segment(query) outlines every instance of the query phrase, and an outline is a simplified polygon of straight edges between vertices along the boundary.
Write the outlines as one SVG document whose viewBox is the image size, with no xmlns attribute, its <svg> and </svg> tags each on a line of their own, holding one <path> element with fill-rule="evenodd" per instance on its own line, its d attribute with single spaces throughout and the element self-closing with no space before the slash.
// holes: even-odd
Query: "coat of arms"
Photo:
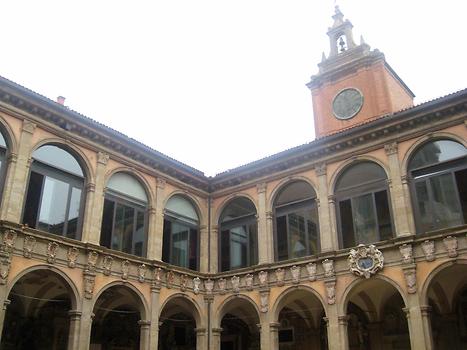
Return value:
<svg viewBox="0 0 467 350">
<path fill-rule="evenodd" d="M 362 244 L 357 246 L 357 249 L 351 249 L 350 254 L 348 258 L 349 264 L 349 268 L 351 272 L 358 276 L 368 278 L 375 273 L 383 268 L 384 260 L 382 253 L 373 245 L 366 246 Z"/>
</svg>

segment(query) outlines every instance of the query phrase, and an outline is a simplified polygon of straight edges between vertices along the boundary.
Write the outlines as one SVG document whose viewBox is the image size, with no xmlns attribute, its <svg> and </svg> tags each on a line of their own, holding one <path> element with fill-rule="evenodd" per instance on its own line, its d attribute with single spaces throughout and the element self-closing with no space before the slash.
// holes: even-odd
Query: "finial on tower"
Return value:
<svg viewBox="0 0 467 350">
<path fill-rule="evenodd" d="M 335 14 L 331 17 L 335 20 L 332 26 L 328 31 L 328 35 L 330 39 L 330 48 L 331 48 L 329 57 L 337 56 L 339 54 L 354 48 L 357 46 L 353 39 L 353 35 L 352 30 L 353 26 L 349 20 L 344 20 L 344 16 L 339 7 L 336 4 L 335 9 Z"/>
<path fill-rule="evenodd" d="M 334 21 L 332 28 L 335 28 L 343 24 L 344 23 L 343 18 L 344 16 L 340 10 L 338 5 L 336 5 L 335 8 L 335 14 L 331 17 L 335 20 Z"/>
</svg>

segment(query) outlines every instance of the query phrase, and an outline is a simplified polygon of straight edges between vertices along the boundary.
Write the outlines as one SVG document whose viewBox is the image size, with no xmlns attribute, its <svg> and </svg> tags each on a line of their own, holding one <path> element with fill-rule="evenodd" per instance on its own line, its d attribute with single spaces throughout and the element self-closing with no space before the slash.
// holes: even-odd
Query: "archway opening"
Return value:
<svg viewBox="0 0 467 350">
<path fill-rule="evenodd" d="M 26 350 L 45 349 L 58 350 L 67 349 L 69 334 L 69 313 L 73 304 L 73 294 L 69 285 L 61 276 L 49 270 L 36 270 L 26 274 L 17 281 L 11 290 L 8 297 L 10 304 L 6 311 L 1 344 L 1 349 L 10 350 Z"/>
<path fill-rule="evenodd" d="M 403 349 L 410 350 L 410 339 L 407 319 L 404 311 L 405 305 L 403 300 L 398 290 L 392 284 L 380 279 L 371 279 L 363 281 L 353 288 L 349 295 L 347 304 L 348 340 L 350 350 L 356 350 L 365 349 L 369 350 L 386 349 L 390 350 Z"/>
<path fill-rule="evenodd" d="M 164 307 L 159 318 L 159 331 L 158 350 L 165 350 L 177 349 L 181 350 L 193 350 L 197 348 L 196 327 L 196 319 L 197 311 L 192 303 L 183 297 L 176 297 L 168 302 Z"/>
<path fill-rule="evenodd" d="M 278 315 L 277 320 L 279 324 L 278 334 L 279 350 L 287 350 L 298 349 L 305 350 L 312 349 L 323 350 L 328 349 L 327 334 L 326 324 L 324 319 L 325 313 L 322 303 L 316 296 L 309 291 L 305 290 L 294 290 L 286 295 L 280 302 L 278 309 Z"/>
<path fill-rule="evenodd" d="M 427 292 L 428 304 L 430 308 L 431 331 L 434 347 L 436 349 L 442 350 L 447 349 L 463 349 L 467 348 L 467 273 L 465 264 L 456 264 L 443 270 L 436 275 L 429 285 Z"/>
<path fill-rule="evenodd" d="M 224 311 L 221 323 L 221 350 L 260 350 L 260 332 L 258 325 L 260 322 L 257 311 L 251 303 L 244 299 L 237 298 L 232 300 L 224 307 Z"/>
<path fill-rule="evenodd" d="M 101 294 L 97 300 L 93 310 L 94 316 L 91 333 L 90 350 L 138 350 L 140 347 L 140 327 L 139 322 L 142 318 L 144 307 L 138 295 L 130 289 L 124 286 L 117 285 L 107 289 Z"/>
</svg>

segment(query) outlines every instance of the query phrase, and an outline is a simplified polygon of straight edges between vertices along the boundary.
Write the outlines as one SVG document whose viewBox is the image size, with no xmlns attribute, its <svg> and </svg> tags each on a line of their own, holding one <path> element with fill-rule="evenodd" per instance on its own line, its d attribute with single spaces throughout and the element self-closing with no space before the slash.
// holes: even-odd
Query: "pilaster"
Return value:
<svg viewBox="0 0 467 350">
<path fill-rule="evenodd" d="M 150 346 L 150 331 L 151 321 L 147 320 L 141 320 L 137 322 L 140 327 L 140 350 L 148 350 L 150 349 L 149 344 Z"/>
<path fill-rule="evenodd" d="M 280 323 L 276 322 L 272 322 L 269 324 L 270 340 L 270 349 L 273 350 L 279 350 L 279 331 Z"/>
<path fill-rule="evenodd" d="M 151 253 L 151 256 L 148 255 L 148 258 L 157 260 L 161 261 L 162 259 L 163 229 L 164 217 L 164 206 L 163 206 L 165 195 L 165 189 L 166 183 L 165 179 L 157 178 L 156 181 L 156 190 L 155 207 L 154 226 L 150 227 L 149 235 L 151 236 L 151 242 L 152 248 L 150 249 Z"/>
<path fill-rule="evenodd" d="M 81 323 L 81 317 L 82 313 L 80 311 L 76 310 L 71 310 L 68 312 L 69 318 L 69 327 L 68 346 L 68 350 L 79 350 L 79 331 Z"/>
<path fill-rule="evenodd" d="M 196 337 L 196 349 L 203 350 L 207 350 L 207 330 L 204 328 L 197 328 L 195 329 Z"/>
<path fill-rule="evenodd" d="M 218 234 L 219 229 L 218 225 L 212 225 L 211 228 L 211 252 L 218 252 L 219 240 L 219 232 Z M 210 272 L 213 273 L 218 272 L 218 262 L 219 264 L 218 254 L 213 254 L 215 255 L 211 255 L 210 264 Z"/>
<path fill-rule="evenodd" d="M 411 347 L 413 349 L 421 349 L 432 350 L 431 334 L 426 334 L 425 332 L 424 317 L 422 313 L 422 308 L 419 301 L 419 297 L 417 293 L 412 294 L 407 294 L 407 307 L 403 309 L 406 314 L 408 325 L 410 337 Z"/>
<path fill-rule="evenodd" d="M 153 284 L 150 290 L 150 311 L 151 309 L 150 316 L 149 343 L 149 350 L 157 350 L 158 348 L 159 325 L 160 303 L 160 286 Z"/>
<path fill-rule="evenodd" d="M 209 248 L 209 233 L 208 229 L 206 225 L 201 225 L 199 228 L 199 268 L 200 272 L 205 273 L 209 272 L 208 259 L 209 253 L 210 255 Z M 212 255 L 211 259 L 216 257 L 214 257 Z"/>
<path fill-rule="evenodd" d="M 258 211 L 257 215 L 258 219 L 258 263 L 261 264 L 268 263 L 272 261 L 270 254 L 271 241 L 267 227 L 266 206 L 266 195 L 267 183 L 261 183 L 257 185 L 258 203 Z"/>
<path fill-rule="evenodd" d="M 330 212 L 333 208 L 329 199 L 326 164 L 321 164 L 314 168 L 318 179 L 318 210 L 320 234 L 320 248 L 322 252 L 337 250 L 338 248 L 338 242 L 335 227 L 335 216 L 331 216 Z"/>
</svg>

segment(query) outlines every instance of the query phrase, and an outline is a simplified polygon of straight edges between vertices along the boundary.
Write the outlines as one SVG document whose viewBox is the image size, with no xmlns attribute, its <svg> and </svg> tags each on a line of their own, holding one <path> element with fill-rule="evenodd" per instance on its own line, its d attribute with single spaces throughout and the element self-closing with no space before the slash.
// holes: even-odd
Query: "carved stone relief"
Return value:
<svg viewBox="0 0 467 350">
<path fill-rule="evenodd" d="M 225 294 L 226 290 L 226 280 L 223 278 L 221 278 L 218 280 L 218 284 L 219 290 L 221 294 Z"/>
<path fill-rule="evenodd" d="M 430 262 L 435 260 L 435 245 L 434 241 L 426 240 L 421 244 L 422 250 L 425 256 L 425 259 Z"/>
<path fill-rule="evenodd" d="M 358 276 L 362 277 L 369 278 L 383 268 L 384 263 L 384 259 L 382 253 L 373 245 L 366 246 L 361 244 L 355 249 L 351 249 L 348 258 L 349 268 L 352 273 Z"/>
<path fill-rule="evenodd" d="M 169 290 L 172 286 L 174 281 L 174 272 L 172 271 L 168 271 L 166 274 L 166 285 Z"/>
<path fill-rule="evenodd" d="M 283 286 L 284 284 L 285 271 L 281 268 L 278 268 L 275 272 L 276 278 L 276 282 L 278 286 Z"/>
<path fill-rule="evenodd" d="M 70 268 L 74 268 L 76 265 L 76 263 L 79 253 L 78 249 L 75 247 L 70 247 L 67 252 L 67 257 L 68 265 Z"/>
<path fill-rule="evenodd" d="M 89 271 L 93 271 L 95 270 L 99 255 L 96 251 L 90 251 L 88 254 L 87 264 L 87 268 Z"/>
<path fill-rule="evenodd" d="M 201 280 L 199 277 L 195 277 L 193 280 L 193 290 L 195 294 L 199 294 L 200 290 Z"/>
<path fill-rule="evenodd" d="M 153 283 L 153 284 L 156 288 L 160 288 L 162 279 L 162 269 L 159 267 L 154 270 Z"/>
<path fill-rule="evenodd" d="M 251 274 L 247 274 L 245 277 L 245 285 L 248 291 L 249 289 L 249 291 L 253 290 L 253 275 Z"/>
<path fill-rule="evenodd" d="M 214 281 L 210 279 L 204 281 L 204 286 L 207 294 L 212 294 L 214 287 Z"/>
<path fill-rule="evenodd" d="M 183 293 L 186 290 L 187 286 L 187 277 L 189 277 L 185 274 L 184 274 L 180 276 L 180 289 Z"/>
<path fill-rule="evenodd" d="M 54 242 L 49 242 L 47 246 L 47 262 L 51 264 L 54 264 L 56 259 L 56 255 L 59 247 L 58 243 Z"/>
<path fill-rule="evenodd" d="M 334 261 L 329 259 L 325 259 L 322 263 L 322 264 L 324 271 L 324 276 L 326 277 L 330 277 L 334 276 L 335 273 L 334 268 Z"/>
<path fill-rule="evenodd" d="M 103 258 L 102 263 L 103 271 L 104 275 L 108 275 L 107 276 L 111 274 L 112 265 L 113 263 L 113 257 L 109 256 L 111 255 L 107 255 Z"/>
<path fill-rule="evenodd" d="M 231 278 L 232 288 L 232 289 L 234 293 L 239 293 L 240 282 L 240 278 L 238 276 L 234 276 Z"/>
<path fill-rule="evenodd" d="M 300 281 L 300 266 L 293 265 L 290 269 L 292 277 L 292 280 L 294 284 L 298 284 Z"/>
<path fill-rule="evenodd" d="M 11 264 L 11 260 L 8 256 L 7 254 L 1 258 L 0 263 L 0 285 L 5 285 L 7 282 L 8 277 L 10 270 Z"/>
<path fill-rule="evenodd" d="M 458 255 L 457 248 L 458 250 L 458 245 L 457 238 L 452 236 L 449 236 L 445 238 L 444 237 L 443 242 L 445 247 L 448 253 L 448 256 L 452 258 L 457 257 Z"/>
<path fill-rule="evenodd" d="M 27 258 L 31 258 L 36 244 L 36 239 L 32 236 L 25 236 L 24 241 L 23 252 L 23 256 Z"/>
<path fill-rule="evenodd" d="M 5 230 L 3 234 L 3 249 L 7 252 L 12 252 L 14 248 L 17 236 L 16 232 L 13 230 Z"/>
<path fill-rule="evenodd" d="M 336 300 L 336 281 L 334 280 L 330 280 L 325 282 L 326 295 L 328 304 L 331 305 L 335 304 Z"/>
<path fill-rule="evenodd" d="M 317 265 L 314 263 L 308 263 L 306 266 L 307 271 L 308 273 L 308 277 L 309 281 L 315 281 L 316 279 Z"/>
<path fill-rule="evenodd" d="M 269 292 L 261 292 L 260 295 L 260 310 L 262 313 L 266 313 L 268 312 L 269 304 Z"/>
<path fill-rule="evenodd" d="M 404 244 L 399 247 L 399 249 L 402 259 L 402 263 L 406 264 L 410 264 L 414 262 L 413 256 L 413 252 L 412 245 L 410 244 Z"/>
<path fill-rule="evenodd" d="M 268 272 L 266 271 L 260 271 L 258 275 L 259 280 L 261 288 L 262 287 L 266 287 L 268 284 Z"/>
<path fill-rule="evenodd" d="M 409 294 L 413 294 L 416 293 L 417 289 L 416 273 L 416 269 L 415 267 L 411 267 L 403 270 L 404 271 L 404 275 L 406 282 L 407 290 Z"/>
<path fill-rule="evenodd" d="M 121 262 L 121 271 L 122 273 L 121 278 L 125 280 L 127 280 L 129 275 L 130 263 L 128 260 L 125 260 Z"/>
<path fill-rule="evenodd" d="M 147 268 L 145 264 L 141 264 L 138 268 L 138 280 L 140 283 L 144 283 L 146 276 L 146 274 Z"/>
<path fill-rule="evenodd" d="M 84 295 L 86 299 L 92 299 L 94 289 L 95 281 L 95 274 L 88 271 L 84 271 L 83 273 L 84 283 Z"/>
</svg>

